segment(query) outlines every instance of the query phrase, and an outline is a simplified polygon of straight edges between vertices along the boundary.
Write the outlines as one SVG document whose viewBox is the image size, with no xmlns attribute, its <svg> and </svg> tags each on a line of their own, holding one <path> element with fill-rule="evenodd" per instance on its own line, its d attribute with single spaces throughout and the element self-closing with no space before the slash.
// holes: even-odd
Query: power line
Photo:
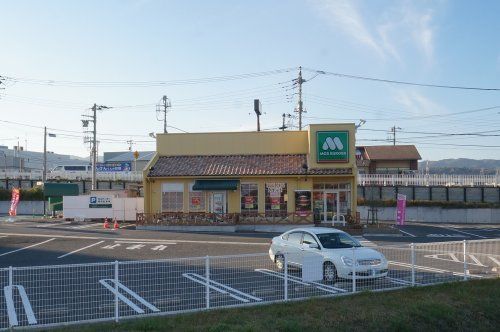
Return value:
<svg viewBox="0 0 500 332">
<path fill-rule="evenodd" d="M 324 75 L 327 75 L 351 79 L 364 80 L 376 82 L 395 84 L 415 86 L 436 88 L 455 89 L 466 90 L 489 91 L 500 91 L 500 88 L 492 88 L 472 87 L 453 85 L 430 84 L 426 83 L 419 83 L 404 81 L 384 79 L 364 76 L 360 76 L 320 70 L 308 68 L 303 68 L 304 70 Z"/>
<path fill-rule="evenodd" d="M 295 70 L 298 68 L 285 68 L 268 71 L 241 74 L 217 76 L 189 79 L 185 79 L 165 81 L 160 80 L 158 81 L 77 81 L 61 80 L 45 79 L 21 78 L 10 76 L 2 76 L 6 82 L 28 84 L 54 86 L 77 87 L 145 87 L 164 86 L 183 85 L 204 84 L 211 83 L 244 79 L 256 78 L 287 73 Z"/>
</svg>

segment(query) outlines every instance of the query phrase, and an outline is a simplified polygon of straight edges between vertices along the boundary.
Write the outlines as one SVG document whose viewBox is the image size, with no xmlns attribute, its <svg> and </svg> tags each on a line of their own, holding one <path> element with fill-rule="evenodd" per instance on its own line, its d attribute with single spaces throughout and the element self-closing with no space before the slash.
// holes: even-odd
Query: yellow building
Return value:
<svg viewBox="0 0 500 332">
<path fill-rule="evenodd" d="M 301 220 L 308 222 L 330 222 L 334 219 L 340 221 L 356 210 L 356 189 L 355 124 L 319 124 L 309 126 L 307 131 L 237 132 L 158 134 L 156 140 L 156 154 L 144 170 L 145 215 L 168 218 L 200 218 L 205 215 L 225 217 L 240 221 L 278 221 L 283 222 Z"/>
</svg>

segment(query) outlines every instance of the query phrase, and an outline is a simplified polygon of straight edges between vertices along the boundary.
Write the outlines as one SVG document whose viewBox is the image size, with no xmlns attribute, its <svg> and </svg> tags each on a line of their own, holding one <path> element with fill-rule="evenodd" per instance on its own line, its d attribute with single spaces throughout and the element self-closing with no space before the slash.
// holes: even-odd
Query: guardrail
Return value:
<svg viewBox="0 0 500 332">
<path fill-rule="evenodd" d="M 393 174 L 358 174 L 358 185 L 363 186 L 442 186 L 483 187 L 496 187 L 500 185 L 500 175 L 457 175 L 435 174 L 424 175 L 422 174 Z"/>
<path fill-rule="evenodd" d="M 422 286 L 453 281 L 498 277 L 500 240 L 490 240 L 450 242 L 399 246 L 380 246 L 374 248 L 385 256 L 385 260 L 366 259 L 366 254 L 361 258 L 361 248 L 350 248 L 342 262 L 335 261 L 334 269 L 309 247 L 303 252 L 301 269 L 291 267 L 298 258 L 292 253 L 282 252 L 274 262 L 268 254 L 253 254 L 228 256 L 183 258 L 165 260 L 108 262 L 102 263 L 3 268 L 0 272 L 0 329 L 20 327 L 44 327 L 100 321 L 116 321 L 125 318 L 222 308 L 280 302 L 315 297 L 344 295 L 365 291 L 381 291 L 414 286 Z"/>
</svg>

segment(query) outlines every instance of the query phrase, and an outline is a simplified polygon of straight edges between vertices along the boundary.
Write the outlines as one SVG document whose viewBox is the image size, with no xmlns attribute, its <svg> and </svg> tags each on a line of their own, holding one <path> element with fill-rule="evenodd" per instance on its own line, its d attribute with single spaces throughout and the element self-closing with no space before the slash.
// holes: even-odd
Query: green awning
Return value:
<svg viewBox="0 0 500 332">
<path fill-rule="evenodd" d="M 43 186 L 44 196 L 45 197 L 51 197 L 74 196 L 78 196 L 79 194 L 79 188 L 77 184 L 71 183 L 57 183 L 45 182 Z"/>
<path fill-rule="evenodd" d="M 193 186 L 193 190 L 199 191 L 200 190 L 236 190 L 238 186 L 239 180 L 195 180 L 195 184 Z"/>
</svg>

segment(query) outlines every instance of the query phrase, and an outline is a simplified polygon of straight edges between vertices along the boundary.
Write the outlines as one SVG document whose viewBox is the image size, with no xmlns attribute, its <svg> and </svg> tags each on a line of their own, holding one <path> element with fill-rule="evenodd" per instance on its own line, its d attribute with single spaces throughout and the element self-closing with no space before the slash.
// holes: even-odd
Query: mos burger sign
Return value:
<svg viewBox="0 0 500 332">
<path fill-rule="evenodd" d="M 316 131 L 317 144 L 316 148 L 317 156 L 317 163 L 338 162 L 349 162 L 349 131 Z"/>
</svg>

